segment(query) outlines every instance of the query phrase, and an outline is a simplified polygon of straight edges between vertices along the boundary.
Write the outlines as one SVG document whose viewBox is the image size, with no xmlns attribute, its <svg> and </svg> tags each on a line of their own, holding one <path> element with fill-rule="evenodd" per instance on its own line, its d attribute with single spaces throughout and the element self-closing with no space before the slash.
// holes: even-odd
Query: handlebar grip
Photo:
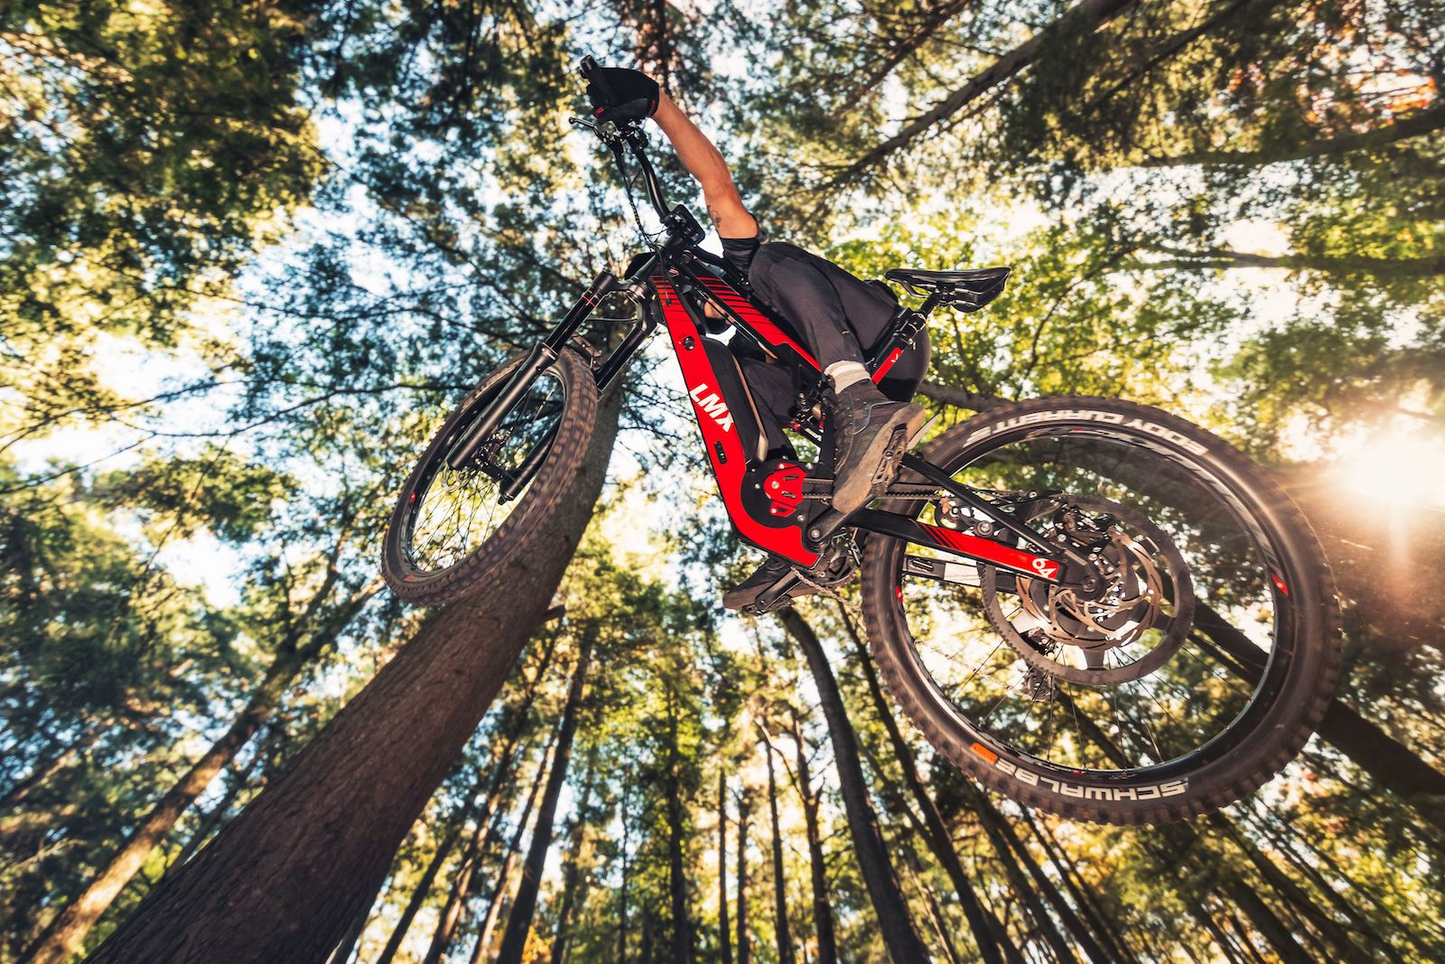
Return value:
<svg viewBox="0 0 1445 964">
<path fill-rule="evenodd" d="M 589 83 L 595 85 L 598 91 L 609 105 L 616 105 L 616 99 L 603 71 L 592 56 L 588 55 L 583 58 L 579 65 L 579 72 L 583 79 Z"/>
</svg>

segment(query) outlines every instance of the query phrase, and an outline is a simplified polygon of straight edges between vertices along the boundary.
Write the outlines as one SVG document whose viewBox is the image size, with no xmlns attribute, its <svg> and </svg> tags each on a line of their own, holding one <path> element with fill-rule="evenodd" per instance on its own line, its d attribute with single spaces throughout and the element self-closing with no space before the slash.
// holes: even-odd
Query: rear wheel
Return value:
<svg viewBox="0 0 1445 964">
<path fill-rule="evenodd" d="M 890 539 L 871 537 L 863 566 L 863 603 L 875 657 L 892 693 L 940 753 L 987 784 L 1025 803 L 1071 817 L 1118 823 L 1158 822 L 1217 809 L 1256 789 L 1294 757 L 1322 716 L 1334 689 L 1339 659 L 1339 617 L 1330 574 L 1311 529 L 1291 502 L 1263 471 L 1219 438 L 1165 412 L 1112 399 L 1063 397 L 1006 405 L 946 432 L 920 454 L 959 482 L 982 491 L 1057 546 L 1070 546 L 1092 560 L 1100 576 L 1086 593 Z M 944 498 L 926 507 L 933 523 L 1023 546 Z"/>
<path fill-rule="evenodd" d="M 463 596 L 522 549 L 530 535 L 550 516 L 582 461 L 594 427 L 598 394 L 590 369 L 575 351 L 565 350 L 540 376 L 467 464 L 455 469 L 445 460 L 454 443 L 486 412 L 524 356 L 513 358 L 469 394 L 440 427 L 403 486 L 383 541 L 382 572 L 389 586 L 407 602 L 435 605 Z M 523 488 L 510 484 L 526 464 L 542 460 Z"/>
</svg>

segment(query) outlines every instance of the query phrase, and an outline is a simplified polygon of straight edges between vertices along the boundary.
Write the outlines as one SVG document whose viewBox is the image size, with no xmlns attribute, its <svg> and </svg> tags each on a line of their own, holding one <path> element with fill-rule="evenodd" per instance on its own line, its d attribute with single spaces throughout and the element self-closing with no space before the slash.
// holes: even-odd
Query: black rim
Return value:
<svg viewBox="0 0 1445 964">
<path fill-rule="evenodd" d="M 1288 667 L 1287 645 L 1293 630 L 1290 606 L 1278 587 L 1289 584 L 1280 553 L 1246 506 L 1241 482 L 1156 440 L 1090 424 L 1053 423 L 996 436 L 944 466 L 953 478 L 977 488 L 1028 493 L 1080 491 L 1080 502 L 1105 498 L 1139 509 L 1177 545 L 1188 567 L 1198 608 L 1187 635 L 1164 665 L 1135 681 L 1095 687 L 1053 677 L 1015 651 L 983 616 L 983 588 L 959 586 L 911 575 L 903 568 L 903 545 L 895 544 L 886 564 L 897 574 L 899 630 L 907 634 L 915 667 L 941 708 L 988 753 L 1004 753 L 1077 782 L 1168 778 L 1191 772 L 1229 752 L 1252 733 L 1275 700 Z M 1120 667 L 1139 655 L 1122 646 L 1101 665 L 1097 655 L 1078 663 Z M 1003 605 L 1019 609 L 1021 585 Z M 1023 635 L 1048 644 L 1048 634 L 1037 631 Z"/>
<path fill-rule="evenodd" d="M 439 445 L 433 447 L 432 456 L 409 493 L 401 547 L 408 567 L 420 576 L 434 577 L 457 567 L 492 538 L 522 502 L 536 477 L 512 499 L 504 500 L 501 492 L 511 474 L 518 471 L 535 448 L 551 445 L 568 400 L 567 387 L 556 367 L 545 370 L 470 463 L 458 469 L 447 464 L 445 456 L 457 438 L 486 411 L 488 403 L 506 383 L 499 377 L 495 386 L 470 404 L 467 418 L 459 419 Z"/>
</svg>

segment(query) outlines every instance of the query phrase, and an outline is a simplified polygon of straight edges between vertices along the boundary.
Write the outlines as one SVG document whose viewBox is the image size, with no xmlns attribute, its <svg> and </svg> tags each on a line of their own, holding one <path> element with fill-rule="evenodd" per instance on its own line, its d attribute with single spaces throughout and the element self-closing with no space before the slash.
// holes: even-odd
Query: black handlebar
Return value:
<svg viewBox="0 0 1445 964">
<path fill-rule="evenodd" d="M 627 179 L 622 160 L 622 143 L 626 143 L 642 172 L 649 201 L 660 218 L 666 219 L 669 214 L 669 208 L 662 192 L 660 182 L 653 166 L 645 151 L 647 142 L 639 121 L 629 121 L 621 124 L 608 122 L 595 126 L 595 131 L 612 150 L 626 186 Z M 584 80 L 595 85 L 599 93 L 610 103 L 615 103 L 615 97 L 606 79 L 605 73 L 593 57 L 589 55 L 583 57 L 578 66 L 579 73 Z"/>
</svg>

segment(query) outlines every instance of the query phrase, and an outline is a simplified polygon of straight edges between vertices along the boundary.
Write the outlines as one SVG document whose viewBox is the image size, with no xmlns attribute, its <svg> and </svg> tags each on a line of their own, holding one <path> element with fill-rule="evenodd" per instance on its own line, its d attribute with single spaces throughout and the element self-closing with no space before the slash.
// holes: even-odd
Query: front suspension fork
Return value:
<svg viewBox="0 0 1445 964">
<path fill-rule="evenodd" d="M 619 280 L 609 271 L 603 271 L 594 280 L 545 339 L 534 346 L 481 418 L 465 431 L 444 458 L 452 469 L 461 469 L 473 458 L 485 440 L 493 435 L 545 369 L 556 361 L 567 342 L 605 296 L 618 288 Z M 516 485 L 517 479 L 534 474 L 550 447 L 551 435 L 535 448 L 519 471 L 505 483 L 502 495 L 505 499 L 508 487 L 515 489 L 513 496 L 525 485 L 525 480 Z"/>
</svg>

